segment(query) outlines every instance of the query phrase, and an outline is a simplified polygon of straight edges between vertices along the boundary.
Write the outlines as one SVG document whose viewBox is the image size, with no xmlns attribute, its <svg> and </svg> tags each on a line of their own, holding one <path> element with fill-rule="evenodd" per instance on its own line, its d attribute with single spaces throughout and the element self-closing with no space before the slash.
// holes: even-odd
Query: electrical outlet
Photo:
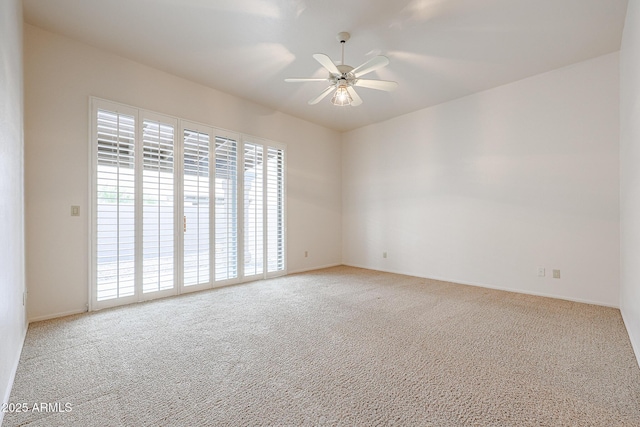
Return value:
<svg viewBox="0 0 640 427">
<path fill-rule="evenodd" d="M 73 205 L 72 207 L 71 205 L 71 216 L 80 216 L 80 206 Z"/>
<path fill-rule="evenodd" d="M 545 268 L 543 267 L 538 267 L 537 272 L 538 277 L 544 277 L 545 275 Z"/>
<path fill-rule="evenodd" d="M 554 269 L 553 272 L 553 278 L 558 279 L 562 278 L 561 277 L 561 274 L 559 269 Z"/>
<path fill-rule="evenodd" d="M 383 252 L 383 258 L 387 258 L 387 252 L 385 252 L 387 251 Z"/>
<path fill-rule="evenodd" d="M 304 253 L 304 257 L 307 258 L 308 256 L 308 251 L 305 251 Z"/>
</svg>

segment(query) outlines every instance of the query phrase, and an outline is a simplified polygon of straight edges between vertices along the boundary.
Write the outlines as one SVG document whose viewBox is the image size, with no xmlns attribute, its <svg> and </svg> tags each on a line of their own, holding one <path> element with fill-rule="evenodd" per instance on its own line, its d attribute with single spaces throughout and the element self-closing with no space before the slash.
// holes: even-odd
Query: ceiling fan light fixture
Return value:
<svg viewBox="0 0 640 427">
<path fill-rule="evenodd" d="M 325 54 L 317 53 L 312 55 L 329 74 L 328 78 L 288 78 L 284 80 L 287 82 L 309 82 L 324 81 L 329 82 L 329 86 L 324 89 L 319 95 L 308 101 L 308 105 L 315 105 L 327 97 L 333 92 L 331 103 L 337 106 L 345 106 L 349 105 L 355 107 L 362 104 L 362 100 L 355 89 L 356 86 L 378 90 L 387 91 L 392 91 L 399 85 L 395 82 L 381 80 L 361 79 L 362 76 L 376 70 L 389 64 L 389 59 L 381 55 L 375 56 L 359 66 L 354 68 L 344 63 L 344 46 L 346 42 L 350 37 L 349 33 L 345 32 L 340 32 L 337 37 L 342 46 L 342 60 L 340 65 L 336 65 L 332 59 Z"/>
<path fill-rule="evenodd" d="M 346 106 L 351 104 L 353 100 L 347 89 L 346 85 L 340 85 L 337 89 L 332 98 L 331 103 L 338 106 Z"/>
</svg>

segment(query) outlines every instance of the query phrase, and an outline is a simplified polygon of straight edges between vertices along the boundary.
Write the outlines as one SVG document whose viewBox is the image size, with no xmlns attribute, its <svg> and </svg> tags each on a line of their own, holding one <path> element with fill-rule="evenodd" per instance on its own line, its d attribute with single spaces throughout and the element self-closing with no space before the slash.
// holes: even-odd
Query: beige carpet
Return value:
<svg viewBox="0 0 640 427">
<path fill-rule="evenodd" d="M 30 325 L 10 402 L 71 404 L 71 412 L 7 413 L 3 425 L 151 426 L 242 425 L 559 426 L 640 426 L 640 373 L 618 310 L 346 267 L 340 267 L 247 284 Z"/>
</svg>

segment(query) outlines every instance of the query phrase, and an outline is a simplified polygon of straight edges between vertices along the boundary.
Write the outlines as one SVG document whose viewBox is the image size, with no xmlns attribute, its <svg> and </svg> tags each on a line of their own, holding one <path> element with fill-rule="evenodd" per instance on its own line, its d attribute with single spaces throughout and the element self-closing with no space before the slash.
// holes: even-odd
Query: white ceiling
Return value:
<svg viewBox="0 0 640 427">
<path fill-rule="evenodd" d="M 265 0 L 24 0 L 24 14 L 26 22 L 85 42 L 148 65 L 237 96 L 340 131 L 353 129 L 594 57 L 619 50 L 628 0 Z M 311 106 L 306 103 L 327 87 L 326 83 L 284 83 L 286 77 L 324 77 L 328 75 L 312 57 L 313 53 L 325 53 L 339 64 L 341 49 L 335 35 L 341 31 L 351 32 L 351 40 L 346 44 L 345 63 L 355 67 L 378 53 L 389 57 L 391 64 L 365 77 L 398 81 L 398 90 L 388 93 L 358 87 L 363 104 L 357 107 L 335 107 L 327 97 L 319 104 Z"/>
</svg>

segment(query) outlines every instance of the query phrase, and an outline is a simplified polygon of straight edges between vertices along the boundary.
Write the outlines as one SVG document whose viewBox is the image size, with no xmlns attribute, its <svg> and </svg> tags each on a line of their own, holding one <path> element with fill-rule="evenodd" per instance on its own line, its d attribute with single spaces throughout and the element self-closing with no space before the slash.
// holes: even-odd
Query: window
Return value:
<svg viewBox="0 0 640 427">
<path fill-rule="evenodd" d="M 253 138 L 247 140 L 241 135 L 98 99 L 92 97 L 92 207 L 91 308 L 95 309 L 226 284 L 286 274 L 285 146 Z"/>
</svg>

